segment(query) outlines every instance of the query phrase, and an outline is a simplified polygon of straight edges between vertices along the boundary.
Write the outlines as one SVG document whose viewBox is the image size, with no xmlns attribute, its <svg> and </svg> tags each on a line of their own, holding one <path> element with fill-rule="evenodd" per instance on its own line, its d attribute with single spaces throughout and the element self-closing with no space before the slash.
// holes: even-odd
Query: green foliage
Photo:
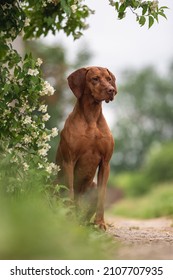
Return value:
<svg viewBox="0 0 173 280">
<path fill-rule="evenodd" d="M 132 218 L 140 218 L 145 219 L 150 218 L 154 218 L 173 215 L 173 183 L 166 183 L 159 185 L 155 185 L 155 189 L 154 187 L 151 192 L 148 193 L 140 198 L 136 199 L 137 198 L 126 198 L 115 204 L 109 211 L 110 214 L 124 216 Z"/>
<path fill-rule="evenodd" d="M 5 195 L 0 192 L 0 259 L 71 259 L 109 259 L 113 258 L 112 241 L 109 237 L 98 232 L 91 228 L 87 228 L 79 225 L 72 215 L 60 204 L 45 195 L 38 192 L 38 184 L 37 174 L 36 171 L 33 175 L 35 179 L 35 183 L 29 180 L 24 182 L 24 187 L 27 185 L 32 184 L 32 192 L 21 194 L 17 196 Z M 16 188 L 18 188 L 16 180 L 15 179 Z M 113 249 L 116 250 L 116 244 Z"/>
<path fill-rule="evenodd" d="M 156 184 L 171 182 L 173 181 L 173 142 L 169 142 L 162 145 L 158 144 L 153 146 L 146 155 L 142 168 L 135 171 L 127 172 L 122 172 L 117 175 L 111 175 L 110 183 L 123 191 L 125 197 L 134 197 L 143 195 L 148 192 L 154 188 Z"/>
<path fill-rule="evenodd" d="M 113 1 L 115 0 L 109 0 L 110 4 L 110 5 L 114 6 L 116 10 L 118 13 L 118 19 L 123 19 L 126 15 L 127 10 L 130 9 L 135 16 L 136 16 L 136 20 L 140 25 L 141 26 L 145 25 L 148 20 L 148 28 L 149 28 L 153 25 L 155 21 L 159 22 L 159 16 L 166 18 L 165 12 L 166 6 L 159 7 L 159 1 L 153 1 L 125 0 Z"/>
<path fill-rule="evenodd" d="M 155 149 L 151 149 L 151 151 L 147 156 L 147 158 L 145 164 L 145 176 L 149 179 L 150 183 L 157 183 L 169 181 L 173 181 L 173 143 L 171 142 L 158 147 Z"/>
<path fill-rule="evenodd" d="M 24 28 L 25 34 L 24 38 L 27 39 L 32 37 L 36 38 L 42 35 L 46 36 L 50 30 L 54 35 L 58 31 L 63 30 L 67 36 L 71 34 L 76 39 L 82 35 L 81 31 L 87 28 L 85 20 L 92 12 L 86 5 L 83 5 L 82 1 L 66 0 L 59 0 L 45 1 L 41 0 L 35 1 L 31 0 L 27 0 L 22 2 L 22 7 L 29 21 L 28 26 Z"/>
<path fill-rule="evenodd" d="M 113 257 L 112 240 L 107 236 L 91 227 L 85 227 L 80 225 L 76 218 L 74 208 L 66 206 L 67 199 L 60 199 L 60 192 L 63 186 L 52 186 L 47 183 L 47 173 L 43 170 L 36 170 L 33 165 L 26 174 L 20 173 L 22 180 L 16 179 L 17 166 L 7 158 L 0 161 L 0 259 L 109 259 Z M 117 248 L 115 243 L 114 249 Z"/>
<path fill-rule="evenodd" d="M 144 194 L 148 191 L 149 187 L 148 179 L 145 175 L 145 174 L 140 171 L 134 171 L 132 172 L 124 172 L 117 175 L 111 176 L 110 183 L 120 189 L 121 189 L 125 197 L 136 197 L 140 196 Z"/>
<path fill-rule="evenodd" d="M 25 26 L 26 16 L 19 2 L 17 1 L 4 1 L 0 7 L 0 13 L 2 22 L 4 22 L 0 27 L 0 32 L 1 34 L 0 45 L 5 46 L 0 54 L 0 95 L 1 99 L 0 110 L 0 139 L 1 159 L 4 160 L 8 159 L 16 165 L 16 179 L 21 181 L 25 173 L 31 165 L 35 164 L 35 168 L 44 169 L 47 173 L 47 177 L 49 178 L 51 174 L 56 174 L 58 169 L 55 164 L 47 162 L 47 154 L 50 147 L 49 143 L 50 139 L 58 134 L 56 127 L 51 130 L 45 129 L 45 124 L 50 117 L 47 112 L 47 106 L 39 100 L 41 96 L 50 95 L 54 93 L 53 87 L 47 82 L 42 79 L 41 75 L 40 66 L 42 62 L 39 58 L 37 60 L 33 59 L 31 53 L 29 56 L 27 53 L 23 59 L 13 48 L 12 42 Z"/>
</svg>

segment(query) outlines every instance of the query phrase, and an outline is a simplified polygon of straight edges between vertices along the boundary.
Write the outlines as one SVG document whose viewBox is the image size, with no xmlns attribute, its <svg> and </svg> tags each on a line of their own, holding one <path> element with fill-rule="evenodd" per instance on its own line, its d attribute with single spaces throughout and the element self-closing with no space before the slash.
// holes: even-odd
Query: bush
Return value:
<svg viewBox="0 0 173 280">
<path fill-rule="evenodd" d="M 116 176 L 112 176 L 110 180 L 110 183 L 119 188 L 123 191 L 124 195 L 129 197 L 138 196 L 142 195 L 148 191 L 148 183 L 147 179 L 144 175 L 144 174 L 139 171 L 140 172 L 135 171 L 137 172 L 125 172 L 120 174 Z"/>
<path fill-rule="evenodd" d="M 173 180 L 173 142 L 165 144 L 164 145 L 159 148 L 161 149 L 153 150 L 152 150 L 150 154 L 147 157 L 148 160 L 147 161 L 145 167 L 145 174 L 148 179 L 151 183 L 155 183 L 171 181 Z"/>
<path fill-rule="evenodd" d="M 173 215 L 173 183 L 166 184 L 156 185 L 156 188 L 153 188 L 152 191 L 138 199 L 132 198 L 127 198 L 121 201 L 112 207 L 108 212 L 114 215 L 124 216 L 132 218 L 140 218 L 145 219 L 150 218 L 154 218 Z"/>
</svg>

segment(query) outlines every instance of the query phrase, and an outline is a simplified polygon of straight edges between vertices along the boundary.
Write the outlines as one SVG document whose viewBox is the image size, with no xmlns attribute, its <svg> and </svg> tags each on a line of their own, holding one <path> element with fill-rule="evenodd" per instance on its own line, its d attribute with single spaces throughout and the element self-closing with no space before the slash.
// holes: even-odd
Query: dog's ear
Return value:
<svg viewBox="0 0 173 280">
<path fill-rule="evenodd" d="M 107 69 L 108 72 L 112 79 L 111 81 L 111 85 L 116 89 L 114 90 L 117 90 L 116 85 L 115 81 L 116 83 L 116 79 L 114 75 Z"/>
<path fill-rule="evenodd" d="M 67 78 L 69 86 L 72 91 L 77 98 L 80 98 L 83 93 L 85 86 L 85 80 L 87 69 L 85 68 L 81 68 L 77 70 L 68 76 L 68 78 Z"/>
</svg>

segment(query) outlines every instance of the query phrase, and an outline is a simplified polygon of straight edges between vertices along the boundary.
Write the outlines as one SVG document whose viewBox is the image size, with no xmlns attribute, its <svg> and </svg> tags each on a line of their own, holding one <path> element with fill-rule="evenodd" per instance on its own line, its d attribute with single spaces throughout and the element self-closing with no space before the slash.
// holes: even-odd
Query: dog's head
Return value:
<svg viewBox="0 0 173 280">
<path fill-rule="evenodd" d="M 108 69 L 100 67 L 89 67 L 85 68 L 81 68 L 72 73 L 68 78 L 68 83 L 70 88 L 77 98 L 81 98 L 84 92 L 90 92 L 96 102 L 106 101 L 108 104 L 108 102 L 113 100 L 116 93 L 117 93 L 117 89 L 115 81 L 115 77 Z"/>
</svg>

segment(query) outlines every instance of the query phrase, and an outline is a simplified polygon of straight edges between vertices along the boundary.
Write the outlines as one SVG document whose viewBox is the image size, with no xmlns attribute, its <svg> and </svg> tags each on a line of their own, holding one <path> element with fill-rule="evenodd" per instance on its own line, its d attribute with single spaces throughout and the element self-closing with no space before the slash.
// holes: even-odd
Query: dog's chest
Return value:
<svg viewBox="0 0 173 280">
<path fill-rule="evenodd" d="M 101 156 L 106 154 L 110 154 L 112 151 L 113 142 L 113 138 L 111 133 L 108 127 L 104 127 L 104 128 L 98 126 L 94 124 L 91 126 L 85 127 L 80 135 L 78 135 L 77 147 L 84 152 L 86 151 L 90 151 L 93 155 L 96 154 L 100 154 Z"/>
</svg>

